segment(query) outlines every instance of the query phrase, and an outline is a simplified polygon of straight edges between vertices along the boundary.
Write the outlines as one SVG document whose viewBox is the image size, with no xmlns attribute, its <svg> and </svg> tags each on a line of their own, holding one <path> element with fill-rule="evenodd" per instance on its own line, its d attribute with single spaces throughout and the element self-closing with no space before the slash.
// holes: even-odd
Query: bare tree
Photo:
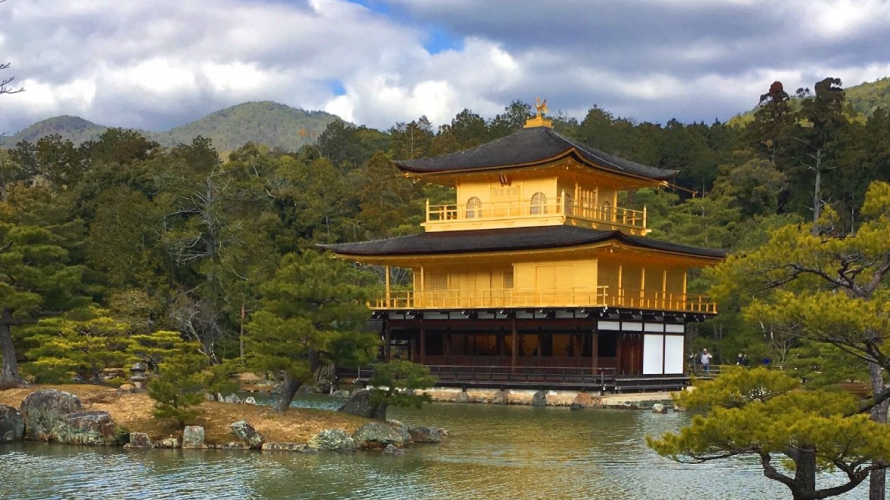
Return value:
<svg viewBox="0 0 890 500">
<path fill-rule="evenodd" d="M 0 79 L 0 94 L 12 94 L 21 92 L 25 91 L 23 87 L 17 89 L 7 86 L 16 79 L 13 75 L 9 77 Z M 6 69 L 10 67 L 10 63 L 0 63 L 0 70 Z"/>
<path fill-rule="evenodd" d="M 7 78 L 0 78 L 0 94 L 12 94 L 21 92 L 25 91 L 23 87 L 17 89 L 7 86 L 12 82 L 13 82 L 16 77 L 12 76 Z M 0 63 L 0 70 L 4 70 L 10 67 L 11 63 Z M 0 0 L 1 4 L 7 0 Z"/>
</svg>

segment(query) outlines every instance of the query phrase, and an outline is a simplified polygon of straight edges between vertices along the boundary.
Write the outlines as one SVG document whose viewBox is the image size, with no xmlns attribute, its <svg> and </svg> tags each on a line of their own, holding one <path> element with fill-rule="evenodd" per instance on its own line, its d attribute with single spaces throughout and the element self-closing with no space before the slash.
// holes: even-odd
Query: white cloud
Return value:
<svg viewBox="0 0 890 500">
<path fill-rule="evenodd" d="M 466 108 L 489 118 L 517 98 L 528 102 L 545 96 L 552 107 L 581 118 L 592 105 L 641 120 L 664 121 L 672 117 L 687 121 L 726 119 L 753 106 L 772 81 L 782 80 L 790 90 L 835 75 L 849 86 L 890 74 L 890 47 L 882 41 L 890 37 L 890 0 L 814 0 L 805 6 L 769 0 L 714 2 L 707 0 L 629 0 L 622 2 L 499 0 L 379 0 L 389 15 L 343 0 L 157 0 L 149 2 L 110 0 L 9 0 L 0 5 L 0 60 L 14 63 L 2 76 L 16 75 L 28 92 L 0 97 L 0 131 L 12 131 L 57 114 L 75 114 L 102 124 L 161 129 L 179 125 L 221 108 L 249 100 L 272 100 L 307 109 L 324 109 L 351 121 L 382 129 L 425 115 L 437 126 Z M 431 30 L 445 35 L 445 44 L 430 51 L 425 47 Z"/>
</svg>

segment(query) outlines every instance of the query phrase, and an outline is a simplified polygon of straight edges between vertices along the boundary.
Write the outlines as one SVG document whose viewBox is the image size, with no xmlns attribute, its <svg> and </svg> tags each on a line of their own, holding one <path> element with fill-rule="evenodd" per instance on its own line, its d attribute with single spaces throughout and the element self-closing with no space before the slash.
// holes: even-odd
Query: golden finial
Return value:
<svg viewBox="0 0 890 500">
<path fill-rule="evenodd" d="M 526 121 L 525 128 L 544 127 L 552 128 L 552 120 L 546 119 L 544 118 L 543 113 L 550 112 L 545 98 L 543 102 L 539 96 L 535 101 L 535 106 L 537 113 L 535 117 L 531 118 Z"/>
</svg>

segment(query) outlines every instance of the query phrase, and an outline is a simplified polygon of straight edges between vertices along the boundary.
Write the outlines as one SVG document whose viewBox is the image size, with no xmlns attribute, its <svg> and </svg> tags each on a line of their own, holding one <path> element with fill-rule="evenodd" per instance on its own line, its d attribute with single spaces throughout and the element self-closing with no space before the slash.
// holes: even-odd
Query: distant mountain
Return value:
<svg viewBox="0 0 890 500">
<path fill-rule="evenodd" d="M 148 138 L 168 147 L 183 143 L 189 143 L 198 135 L 210 138 L 218 151 L 234 151 L 249 142 L 290 150 L 298 149 L 320 135 L 330 123 L 338 118 L 334 115 L 320 111 L 307 111 L 268 101 L 244 103 L 212 113 L 196 121 L 162 132 L 138 131 Z M 55 133 L 78 144 L 98 137 L 108 128 L 77 117 L 59 116 L 38 122 L 13 135 L 0 139 L 0 147 L 10 148 L 20 141 L 35 142 L 42 137 Z"/>
<path fill-rule="evenodd" d="M 0 138 L 0 147 L 10 148 L 21 141 L 35 142 L 46 135 L 58 134 L 64 139 L 69 139 L 76 144 L 98 138 L 107 128 L 76 116 L 65 115 L 51 118 L 37 122 L 13 135 Z"/>
<path fill-rule="evenodd" d="M 866 82 L 859 85 L 844 89 L 847 103 L 854 112 L 852 119 L 856 119 L 856 112 L 860 115 L 859 119 L 870 116 L 879 106 L 890 110 L 890 77 L 886 77 L 873 82 Z M 753 120 L 755 109 L 737 115 L 728 121 L 729 124 L 744 126 Z M 797 109 L 796 100 L 792 99 L 792 109 Z M 786 89 L 786 93 L 793 94 L 796 89 Z"/>
<path fill-rule="evenodd" d="M 866 116 L 870 116 L 877 108 L 882 107 L 886 109 L 890 109 L 890 77 L 886 77 L 873 82 L 868 82 L 846 89 L 846 97 L 852 108 L 856 111 Z"/>
</svg>

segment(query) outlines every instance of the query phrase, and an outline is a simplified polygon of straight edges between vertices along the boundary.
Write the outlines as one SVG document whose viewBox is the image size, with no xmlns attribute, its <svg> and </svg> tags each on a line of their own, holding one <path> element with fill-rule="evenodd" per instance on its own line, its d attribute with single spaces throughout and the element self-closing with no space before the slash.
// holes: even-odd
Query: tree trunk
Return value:
<svg viewBox="0 0 890 500">
<path fill-rule="evenodd" d="M 813 224 L 811 234 L 816 235 L 819 233 L 820 229 L 818 223 L 821 213 L 821 177 L 822 173 L 821 170 L 822 148 L 816 150 L 815 159 L 815 183 L 813 199 Z"/>
<path fill-rule="evenodd" d="M 815 451 L 807 448 L 798 448 L 795 458 L 795 464 L 796 466 L 794 480 L 796 487 L 796 491 L 793 491 L 795 499 L 811 499 L 816 490 L 816 458 Z"/>
<path fill-rule="evenodd" d="M 870 473 L 869 484 L 869 500 L 885 500 L 885 494 L 886 471 L 883 468 L 879 470 L 874 470 Z M 870 361 L 868 365 L 873 394 L 879 394 L 884 388 L 882 368 L 877 363 Z M 871 419 L 879 423 L 886 424 L 888 415 L 888 400 L 874 407 L 871 412 Z"/>
<path fill-rule="evenodd" d="M 11 314 L 8 310 L 4 309 L 0 318 L 0 355 L 2 355 L 2 369 L 0 369 L 0 384 L 8 385 L 6 384 L 22 385 L 24 382 L 19 373 L 15 349 L 11 335 L 10 325 L 3 320 Z"/>
<path fill-rule="evenodd" d="M 289 408 L 297 392 L 303 384 L 301 380 L 292 378 L 289 374 L 285 373 L 283 382 L 284 386 L 279 398 L 274 407 L 275 412 L 284 413 Z"/>
</svg>

